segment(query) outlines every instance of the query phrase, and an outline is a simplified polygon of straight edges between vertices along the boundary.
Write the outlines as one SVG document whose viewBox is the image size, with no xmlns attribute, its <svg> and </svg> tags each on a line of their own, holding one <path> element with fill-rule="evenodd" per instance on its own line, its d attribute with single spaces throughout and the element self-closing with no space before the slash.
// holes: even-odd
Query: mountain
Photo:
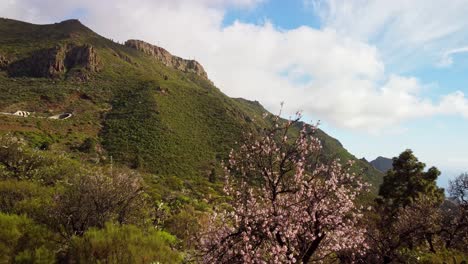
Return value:
<svg viewBox="0 0 468 264">
<path fill-rule="evenodd" d="M 374 160 L 370 162 L 371 165 L 378 170 L 384 173 L 393 168 L 393 161 L 392 159 L 379 156 Z"/>
<path fill-rule="evenodd" d="M 268 125 L 268 120 L 261 117 L 266 111 L 259 103 L 239 98 L 231 98 L 222 93 L 209 79 L 209 75 L 197 61 L 184 59 L 173 55 L 164 49 L 139 40 L 129 40 L 123 45 L 98 35 L 75 19 L 48 25 L 36 25 L 8 19 L 0 19 L 0 113 L 0 133 L 10 133 L 22 136 L 37 148 L 66 153 L 80 160 L 97 163 L 115 162 L 121 165 L 162 177 L 168 176 L 186 180 L 206 177 L 208 172 L 219 165 L 242 138 L 243 132 L 258 130 Z M 376 188 L 382 182 L 382 174 L 367 162 L 357 159 L 344 148 L 339 141 L 319 130 L 316 135 L 321 139 L 326 157 L 356 161 L 355 172 L 363 172 L 363 177 Z M 10 114 L 21 111 L 32 113 L 26 118 Z M 49 119 L 53 116 L 70 117 L 66 119 Z"/>
</svg>

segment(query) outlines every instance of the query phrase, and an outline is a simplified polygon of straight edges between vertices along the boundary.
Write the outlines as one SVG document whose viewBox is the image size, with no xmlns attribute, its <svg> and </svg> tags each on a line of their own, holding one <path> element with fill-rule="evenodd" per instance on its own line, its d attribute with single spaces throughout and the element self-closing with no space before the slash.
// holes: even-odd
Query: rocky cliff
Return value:
<svg viewBox="0 0 468 264">
<path fill-rule="evenodd" d="M 129 40 L 125 42 L 126 46 L 136 49 L 145 53 L 153 57 L 163 63 L 164 65 L 181 71 L 194 73 L 208 80 L 207 74 L 201 64 L 194 60 L 187 60 L 173 55 L 166 50 L 162 48 L 145 42 L 140 40 Z"/>
<path fill-rule="evenodd" d="M 97 72 L 100 68 L 100 61 L 96 51 L 94 47 L 90 45 L 85 45 L 81 46 L 75 46 L 69 49 L 66 56 L 65 60 L 65 64 L 66 68 L 70 69 L 74 67 L 81 67 L 86 69 L 92 72 Z"/>
<path fill-rule="evenodd" d="M 90 45 L 77 46 L 71 45 L 58 45 L 52 48 L 39 50 L 35 51 L 27 57 L 16 61 L 14 61 L 6 66 L 9 75 L 13 77 L 35 77 L 56 78 L 67 74 L 67 77 L 76 77 L 83 80 L 88 79 L 89 73 L 98 71 L 100 66 L 98 55 L 94 47 Z M 74 72 L 70 72 L 73 68 Z"/>
</svg>

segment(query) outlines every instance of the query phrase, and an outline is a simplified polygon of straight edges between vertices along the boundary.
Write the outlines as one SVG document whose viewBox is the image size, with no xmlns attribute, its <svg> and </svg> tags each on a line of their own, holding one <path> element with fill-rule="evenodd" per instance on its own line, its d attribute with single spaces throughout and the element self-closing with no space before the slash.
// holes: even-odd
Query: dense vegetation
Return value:
<svg viewBox="0 0 468 264">
<path fill-rule="evenodd" d="M 313 260 L 370 263 L 408 261 L 461 262 L 467 255 L 466 174 L 454 182 L 450 191 L 452 199 L 444 199 L 443 192 L 434 185 L 439 172 L 435 169 L 424 172 L 424 166 L 409 152 L 404 152 L 385 177 L 364 160 L 359 160 L 345 150 L 340 143 L 319 129 L 313 128 L 297 120 L 291 123 L 268 113 L 259 103 L 227 97 L 208 80 L 200 76 L 171 69 L 143 53 L 101 37 L 74 20 L 51 25 L 36 25 L 0 18 L 0 112 L 11 113 L 21 109 L 33 113 L 28 118 L 0 114 L 0 263 L 171 263 L 208 261 L 206 237 L 211 238 L 209 247 L 220 246 L 215 252 L 222 252 L 224 243 L 215 243 L 222 235 L 211 237 L 213 226 L 225 231 L 233 228 L 242 231 L 245 226 L 234 218 L 236 205 L 242 204 L 245 191 L 252 190 L 255 205 L 237 213 L 239 217 L 251 216 L 255 209 L 268 208 L 274 223 L 295 236 L 289 248 L 283 249 L 284 233 L 259 240 L 259 261 L 292 260 Z M 98 56 L 93 69 L 78 66 L 53 73 L 53 77 L 16 76 L 1 61 L 35 60 L 59 47 L 77 46 L 91 45 Z M 252 164 L 246 148 L 255 142 L 254 138 L 268 146 L 278 144 L 293 151 L 281 167 Z M 273 180 L 288 194 L 268 207 L 266 196 L 258 192 L 269 178 L 261 178 L 257 172 L 265 168 L 273 172 L 281 171 L 281 180 Z M 222 164 L 231 160 L 254 166 L 247 169 L 237 167 L 237 171 L 248 178 L 248 185 L 239 185 L 238 194 L 226 192 L 232 185 L 226 185 L 224 179 L 238 180 L 238 173 L 226 172 Z M 307 199 L 294 206 L 295 214 L 285 213 L 289 207 L 281 202 L 301 198 L 296 189 L 301 189 L 301 182 L 314 181 L 308 188 Z M 322 147 L 307 154 L 298 151 L 303 145 L 293 143 L 305 135 L 313 137 L 311 148 L 320 142 Z M 316 226 L 298 217 L 300 209 L 312 212 L 327 225 Z M 276 126 L 289 128 L 282 137 L 274 136 L 264 143 Z M 56 120 L 47 118 L 64 112 L 73 114 L 72 119 Z M 250 223 L 257 233 L 269 233 L 255 225 L 262 219 L 254 217 Z M 372 184 L 369 193 L 361 193 L 359 183 L 363 181 Z M 292 182 L 291 177 L 299 171 L 305 170 L 300 181 Z M 246 259 L 238 251 L 229 261 Z M 340 180 L 327 182 L 332 175 L 341 175 Z M 281 153 L 272 151 L 271 157 L 280 157 Z M 276 207 L 282 208 L 282 214 L 275 214 Z M 312 245 L 316 247 L 313 251 L 303 247 Z M 328 215 L 318 217 L 325 208 Z M 327 239 L 313 242 L 326 234 Z M 31 55 L 44 50 L 40 57 Z M 221 214 L 230 221 L 220 221 Z M 262 160 L 271 156 L 257 155 Z M 311 231 L 305 233 L 305 223 Z M 271 251 L 273 245 L 282 247 Z M 312 206 L 323 203 L 319 209 Z M 422 216 L 431 217 L 427 222 Z"/>
</svg>

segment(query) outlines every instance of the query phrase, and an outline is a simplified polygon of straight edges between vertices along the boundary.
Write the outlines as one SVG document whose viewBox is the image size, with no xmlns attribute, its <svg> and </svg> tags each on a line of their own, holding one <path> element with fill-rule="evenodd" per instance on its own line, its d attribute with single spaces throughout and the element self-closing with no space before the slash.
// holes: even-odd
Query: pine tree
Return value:
<svg viewBox="0 0 468 264">
<path fill-rule="evenodd" d="M 436 184 L 437 177 L 440 175 L 440 171 L 434 167 L 429 168 L 425 173 L 424 169 L 426 165 L 418 160 L 414 155 L 412 151 L 408 149 L 403 152 L 397 157 L 393 158 L 393 169 L 389 170 L 385 176 L 384 181 L 380 188 L 378 201 L 388 207 L 392 211 L 409 205 L 423 196 L 427 199 L 433 201 L 437 204 L 441 204 L 444 199 L 444 189 L 438 187 Z"/>
</svg>

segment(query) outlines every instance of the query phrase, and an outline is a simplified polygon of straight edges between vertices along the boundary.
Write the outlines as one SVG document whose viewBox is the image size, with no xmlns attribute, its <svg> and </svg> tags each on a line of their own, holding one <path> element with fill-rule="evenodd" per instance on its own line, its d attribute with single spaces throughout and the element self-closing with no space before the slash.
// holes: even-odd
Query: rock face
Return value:
<svg viewBox="0 0 468 264">
<path fill-rule="evenodd" d="M 68 73 L 73 69 L 72 77 L 77 77 L 81 79 L 87 79 L 88 75 L 83 72 L 95 72 L 99 70 L 99 60 L 95 48 L 90 45 L 77 46 L 71 45 L 60 45 L 52 48 L 35 51 L 29 57 L 13 62 L 7 66 L 7 70 L 10 76 L 15 77 L 19 77 L 23 76 L 28 77 L 37 77 L 56 78 Z"/>
<path fill-rule="evenodd" d="M 90 45 L 86 45 L 82 46 L 75 46 L 70 49 L 66 56 L 65 60 L 65 64 L 66 68 L 70 69 L 74 67 L 81 67 L 86 69 L 92 72 L 96 72 L 99 71 L 100 62 L 96 51 L 94 47 Z"/>
<path fill-rule="evenodd" d="M 127 46 L 143 52 L 155 58 L 167 66 L 181 71 L 187 72 L 194 73 L 208 80 L 207 74 L 201 64 L 194 60 L 187 60 L 173 55 L 166 50 L 160 47 L 152 45 L 143 41 L 139 40 L 129 40 L 125 42 L 126 47 Z"/>
<path fill-rule="evenodd" d="M 379 157 L 369 163 L 373 166 L 373 167 L 380 171 L 385 173 L 389 170 L 393 168 L 393 160 L 391 159 L 379 156 Z"/>
<path fill-rule="evenodd" d="M 35 52 L 29 57 L 14 62 L 9 65 L 7 69 L 10 76 L 17 77 L 23 76 L 32 77 L 47 77 L 54 78 L 59 76 L 65 72 L 65 67 L 64 63 L 65 55 L 65 48 L 58 46 L 53 48 L 41 50 Z"/>
</svg>

